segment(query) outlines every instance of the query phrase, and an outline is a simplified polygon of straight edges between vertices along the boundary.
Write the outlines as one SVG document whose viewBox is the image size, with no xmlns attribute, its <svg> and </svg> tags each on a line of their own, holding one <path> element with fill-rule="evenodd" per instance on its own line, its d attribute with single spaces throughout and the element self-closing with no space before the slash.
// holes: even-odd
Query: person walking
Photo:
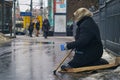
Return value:
<svg viewBox="0 0 120 80">
<path fill-rule="evenodd" d="M 32 38 L 32 35 L 34 27 L 34 23 L 31 22 L 28 28 L 30 38 L 31 36 Z"/>
<path fill-rule="evenodd" d="M 50 27 L 50 25 L 48 19 L 45 19 L 43 22 L 42 28 L 43 34 L 44 37 L 47 38 Z"/>
<path fill-rule="evenodd" d="M 108 62 L 102 59 L 101 58 L 103 54 L 103 46 L 101 41 L 100 32 L 98 26 L 95 22 L 92 17 L 93 16 L 92 11 L 91 13 L 88 9 L 84 8 L 80 8 L 74 12 L 74 19 L 77 25 L 76 33 L 75 37 L 75 41 L 66 43 L 64 46 L 65 51 L 66 50 L 73 49 L 75 50 L 75 54 L 72 60 L 66 65 L 62 65 L 61 68 L 61 69 L 65 70 L 67 68 L 76 68 L 86 66 L 96 65 L 100 63 L 104 64 L 108 64 Z"/>
<path fill-rule="evenodd" d="M 36 23 L 36 35 L 38 38 L 40 27 L 40 22 L 38 20 Z"/>
</svg>

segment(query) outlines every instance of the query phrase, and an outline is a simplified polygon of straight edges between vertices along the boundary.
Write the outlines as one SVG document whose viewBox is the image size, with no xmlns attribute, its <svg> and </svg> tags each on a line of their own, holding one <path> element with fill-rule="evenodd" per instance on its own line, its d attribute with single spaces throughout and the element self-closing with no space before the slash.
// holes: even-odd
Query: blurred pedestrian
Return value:
<svg viewBox="0 0 120 80">
<path fill-rule="evenodd" d="M 68 50 L 71 49 L 75 49 L 75 54 L 72 60 L 66 65 L 62 65 L 61 68 L 61 69 L 65 70 L 67 68 L 76 68 L 86 66 L 96 65 L 100 63 L 105 64 L 109 63 L 108 62 L 104 60 L 101 59 L 103 52 L 103 46 L 101 41 L 100 32 L 98 26 L 92 18 L 92 14 L 93 15 L 88 9 L 84 8 L 81 8 L 77 10 L 74 13 L 74 19 L 77 25 L 78 26 L 76 30 L 75 41 L 67 43 L 64 45 L 64 49 Z M 100 62 L 101 61 L 103 62 Z"/>
<path fill-rule="evenodd" d="M 48 19 L 45 19 L 43 22 L 42 28 L 43 34 L 44 37 L 47 38 L 50 27 L 50 24 Z"/>
<path fill-rule="evenodd" d="M 32 35 L 34 27 L 34 23 L 32 22 L 31 22 L 28 28 L 30 38 L 31 36 L 32 38 Z"/>
<path fill-rule="evenodd" d="M 38 20 L 36 23 L 36 35 L 38 38 L 40 27 L 40 22 Z"/>
</svg>

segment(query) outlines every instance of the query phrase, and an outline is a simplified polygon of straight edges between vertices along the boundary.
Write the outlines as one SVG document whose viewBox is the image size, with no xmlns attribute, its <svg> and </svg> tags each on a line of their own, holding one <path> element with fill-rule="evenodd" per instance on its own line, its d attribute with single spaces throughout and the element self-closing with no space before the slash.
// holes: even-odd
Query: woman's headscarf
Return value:
<svg viewBox="0 0 120 80">
<path fill-rule="evenodd" d="M 74 15 L 74 20 L 77 21 L 81 20 L 82 18 L 86 16 L 91 16 L 89 17 L 93 16 L 93 13 L 87 9 L 85 8 L 80 8 L 76 10 L 73 15 Z"/>
</svg>

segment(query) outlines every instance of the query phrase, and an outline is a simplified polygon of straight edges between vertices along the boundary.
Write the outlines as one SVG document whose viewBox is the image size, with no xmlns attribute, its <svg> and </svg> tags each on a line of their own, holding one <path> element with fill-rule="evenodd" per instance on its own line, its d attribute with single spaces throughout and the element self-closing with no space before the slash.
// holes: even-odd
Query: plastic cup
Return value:
<svg viewBox="0 0 120 80">
<path fill-rule="evenodd" d="M 61 47 L 61 51 L 62 51 L 66 50 L 64 48 L 64 44 L 61 44 L 60 47 Z"/>
</svg>

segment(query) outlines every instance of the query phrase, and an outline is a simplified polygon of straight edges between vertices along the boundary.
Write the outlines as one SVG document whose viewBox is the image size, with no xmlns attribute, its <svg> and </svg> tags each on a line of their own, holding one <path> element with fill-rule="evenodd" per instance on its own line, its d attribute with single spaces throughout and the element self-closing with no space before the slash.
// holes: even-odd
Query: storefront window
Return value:
<svg viewBox="0 0 120 80">
<path fill-rule="evenodd" d="M 11 4 L 7 1 L 4 2 L 4 0 L 0 0 L 0 32 L 6 33 L 10 32 L 10 25 L 12 25 L 12 4 Z"/>
<path fill-rule="evenodd" d="M 11 7 L 6 6 L 5 9 L 5 13 L 4 11 L 5 17 L 4 15 L 5 24 L 4 29 L 5 31 L 9 31 L 10 26 L 9 25 L 11 24 L 11 20 L 12 16 L 11 18 L 12 14 L 11 15 L 12 11 L 11 13 Z M 9 14 L 8 15 L 8 13 L 9 13 Z"/>
</svg>

